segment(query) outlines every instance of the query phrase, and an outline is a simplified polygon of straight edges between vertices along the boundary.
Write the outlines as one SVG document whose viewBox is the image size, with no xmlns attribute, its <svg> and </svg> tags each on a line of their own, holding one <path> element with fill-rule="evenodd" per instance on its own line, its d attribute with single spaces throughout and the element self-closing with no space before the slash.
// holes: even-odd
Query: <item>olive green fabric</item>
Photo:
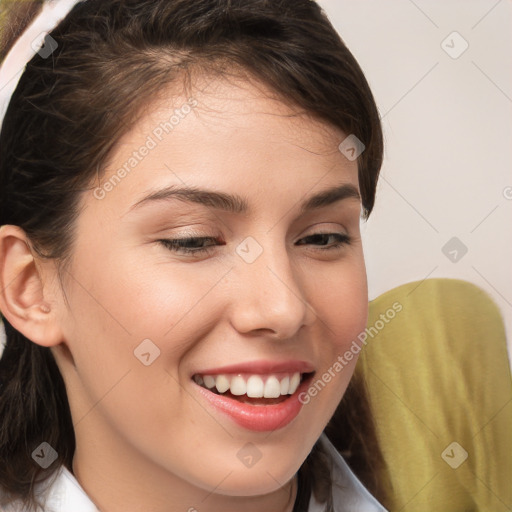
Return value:
<svg viewBox="0 0 512 512">
<path fill-rule="evenodd" d="M 512 383 L 503 322 L 498 308 L 486 293 L 471 283 L 454 279 L 431 279 L 402 285 L 371 301 L 366 341 L 355 371 L 364 372 L 378 428 L 378 435 L 387 464 L 393 488 L 393 504 L 387 504 L 391 511 L 416 512 L 447 512 L 470 511 L 500 512 L 512 510 Z"/>
</svg>

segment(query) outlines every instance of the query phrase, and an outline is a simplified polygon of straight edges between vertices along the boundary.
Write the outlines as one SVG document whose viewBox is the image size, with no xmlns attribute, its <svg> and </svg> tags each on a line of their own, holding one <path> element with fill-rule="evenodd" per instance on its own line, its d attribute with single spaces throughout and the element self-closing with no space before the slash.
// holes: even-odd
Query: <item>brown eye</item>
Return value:
<svg viewBox="0 0 512 512">
<path fill-rule="evenodd" d="M 327 250 L 336 249 L 341 247 L 345 245 L 350 245 L 351 239 L 348 234 L 342 233 L 315 233 L 304 238 L 298 242 L 298 245 L 304 245 L 303 241 L 309 241 L 305 243 L 319 245 L 321 250 Z M 333 238 L 337 241 L 329 243 L 329 239 Z"/>
<path fill-rule="evenodd" d="M 201 254 L 207 252 L 217 245 L 222 245 L 217 243 L 217 239 L 213 237 L 188 237 L 190 238 L 170 239 L 161 239 L 157 241 L 170 250 L 175 252 Z M 205 242 L 213 242 L 205 246 Z"/>
</svg>

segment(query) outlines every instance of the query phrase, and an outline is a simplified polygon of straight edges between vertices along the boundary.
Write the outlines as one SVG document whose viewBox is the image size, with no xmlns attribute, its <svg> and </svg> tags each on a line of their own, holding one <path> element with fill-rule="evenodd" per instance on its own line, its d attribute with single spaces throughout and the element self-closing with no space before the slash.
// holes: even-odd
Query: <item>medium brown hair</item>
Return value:
<svg viewBox="0 0 512 512">
<path fill-rule="evenodd" d="M 256 80 L 272 89 L 282 101 L 356 136 L 366 147 L 358 159 L 358 175 L 364 215 L 367 219 L 374 205 L 376 186 L 383 155 L 383 139 L 377 107 L 362 70 L 319 6 L 312 0 L 90 0 L 78 3 L 51 34 L 59 45 L 47 60 L 36 54 L 29 62 L 9 103 L 0 137 L 0 223 L 21 226 L 40 255 L 64 262 L 71 253 L 79 200 L 95 176 L 100 176 L 117 141 L 141 118 L 144 108 L 171 84 L 182 78 L 184 89 L 192 83 L 192 73 L 224 78 L 231 75 Z M 31 342 L 4 320 L 7 342 L 0 363 L 0 492 L 10 500 L 21 498 L 26 505 L 36 507 L 34 484 L 50 477 L 62 463 L 71 472 L 75 438 L 65 385 L 50 349 Z M 363 378 L 356 372 L 325 432 L 370 492 L 385 504 L 384 466 Z M 331 486 L 326 458 L 318 441 L 298 472 L 299 488 L 294 511 L 307 510 L 311 491 L 321 501 L 329 497 Z M 42 2 L 24 1 L 5 5 L 0 47 L 1 60 L 40 9 Z M 44 438 L 58 453 L 58 461 L 45 471 L 32 461 L 31 454 Z"/>
</svg>

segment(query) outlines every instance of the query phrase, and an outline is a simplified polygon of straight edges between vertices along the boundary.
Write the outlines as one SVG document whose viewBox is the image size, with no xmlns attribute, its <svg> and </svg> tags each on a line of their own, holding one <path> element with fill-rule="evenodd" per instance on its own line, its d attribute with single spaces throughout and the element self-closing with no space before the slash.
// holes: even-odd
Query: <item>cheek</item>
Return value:
<svg viewBox="0 0 512 512">
<path fill-rule="evenodd" d="M 214 293 L 210 293 L 226 271 L 224 267 L 214 266 L 202 271 L 193 265 L 184 270 L 176 270 L 176 265 L 152 265 L 126 257 L 113 259 L 104 254 L 95 261 L 102 261 L 102 265 L 94 265 L 92 259 L 78 258 L 71 272 L 73 276 L 65 286 L 71 312 L 66 316 L 65 336 L 70 347 L 77 373 L 89 406 L 102 398 L 108 392 L 109 399 L 104 404 L 114 404 L 114 397 L 123 404 L 131 396 L 138 407 L 154 405 L 152 391 L 157 389 L 166 394 L 166 405 L 178 409 L 179 394 L 170 392 L 178 386 L 180 362 L 187 352 L 219 319 L 218 305 L 213 303 Z M 129 419 L 128 424 L 142 421 L 134 412 L 134 408 L 124 407 L 122 416 Z M 155 407 L 156 414 L 166 418 L 169 408 Z"/>
<path fill-rule="evenodd" d="M 319 328 L 323 327 L 329 347 L 325 347 L 332 356 L 346 349 L 366 327 L 368 315 L 368 290 L 364 260 L 358 258 L 339 266 L 336 270 L 328 270 L 321 276 L 317 275 L 315 281 L 312 285 L 312 304 L 317 314 L 319 322 Z"/>
<path fill-rule="evenodd" d="M 365 267 L 363 258 L 355 258 L 340 265 L 336 271 L 330 270 L 321 277 L 317 276 L 312 297 L 312 304 L 318 316 L 317 327 L 320 331 L 315 344 L 317 360 L 321 362 L 314 380 L 302 399 L 322 417 L 319 428 L 323 428 L 332 415 L 343 396 L 354 371 L 361 349 L 361 343 L 357 337 L 365 330 L 368 316 L 368 293 Z"/>
<path fill-rule="evenodd" d="M 103 264 L 98 265 L 90 261 L 76 262 L 73 274 L 77 277 L 71 283 L 72 310 L 87 313 L 74 319 L 83 324 L 83 316 L 94 320 L 87 330 L 96 330 L 96 335 L 113 340 L 129 338 L 132 349 L 144 339 L 151 338 L 156 344 L 169 342 L 189 319 L 195 317 L 205 298 L 215 287 L 229 268 L 218 264 L 203 267 L 187 264 L 181 265 L 175 261 L 152 263 L 144 254 L 139 256 L 139 251 L 135 251 L 135 256 L 120 250 L 114 255 L 114 251 L 98 255 L 96 259 Z M 196 318 L 196 327 L 201 327 L 198 323 Z"/>
</svg>

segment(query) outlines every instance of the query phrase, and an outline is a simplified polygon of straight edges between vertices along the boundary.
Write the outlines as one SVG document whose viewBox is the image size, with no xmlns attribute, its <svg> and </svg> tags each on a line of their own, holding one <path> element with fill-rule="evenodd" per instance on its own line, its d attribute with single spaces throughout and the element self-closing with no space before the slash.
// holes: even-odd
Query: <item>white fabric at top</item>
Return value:
<svg viewBox="0 0 512 512">
<path fill-rule="evenodd" d="M 42 10 L 23 32 L 11 49 L 5 58 L 0 68 L 0 130 L 12 95 L 27 64 L 40 49 L 44 40 L 44 35 L 52 31 L 58 24 L 77 3 L 84 0 L 53 0 L 44 4 Z"/>
<path fill-rule="evenodd" d="M 329 455 L 331 464 L 331 474 L 333 478 L 333 503 L 335 512 L 388 512 L 368 491 L 357 478 L 339 453 L 323 433 L 320 438 Z M 43 512 L 101 512 L 87 495 L 71 472 L 62 466 L 51 480 L 49 484 L 44 482 L 44 489 L 41 493 L 45 500 L 46 506 Z M 308 512 L 324 512 L 326 506 L 317 502 L 312 494 L 310 501 Z M 12 504 L 5 512 L 21 512 L 21 505 Z"/>
</svg>

